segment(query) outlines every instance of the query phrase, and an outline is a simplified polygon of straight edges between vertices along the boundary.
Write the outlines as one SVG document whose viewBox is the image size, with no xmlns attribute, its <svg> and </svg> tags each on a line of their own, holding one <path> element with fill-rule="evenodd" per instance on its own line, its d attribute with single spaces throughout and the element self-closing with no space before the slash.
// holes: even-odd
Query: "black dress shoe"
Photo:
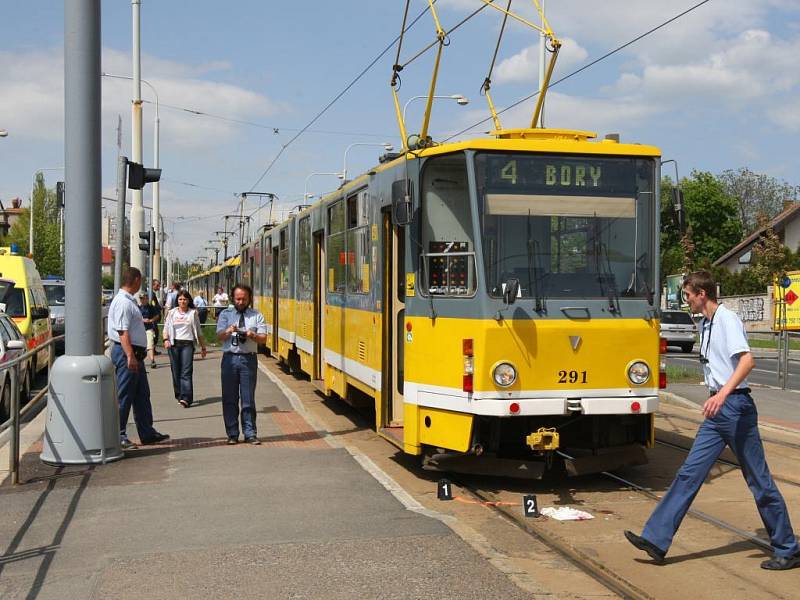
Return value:
<svg viewBox="0 0 800 600">
<path fill-rule="evenodd" d="M 229 436 L 227 440 L 227 444 L 230 445 L 234 445 L 238 444 L 238 437 L 230 436 Z"/>
<path fill-rule="evenodd" d="M 146 439 L 139 440 L 142 445 L 150 445 L 157 444 L 168 439 L 169 439 L 170 435 L 157 432 L 151 437 Z"/>
<path fill-rule="evenodd" d="M 661 564 L 664 562 L 665 556 L 665 552 L 656 546 L 656 545 L 642 537 L 637 535 L 625 529 L 624 534 L 627 540 L 638 549 L 646 552 L 656 563 Z"/>
<path fill-rule="evenodd" d="M 800 566 L 800 553 L 799 553 L 791 557 L 783 557 L 773 556 L 772 558 L 761 563 L 761 568 L 768 570 L 788 570 Z"/>
<path fill-rule="evenodd" d="M 245 442 L 254 445 L 260 445 L 261 443 L 259 439 L 255 436 L 245 438 Z"/>
</svg>

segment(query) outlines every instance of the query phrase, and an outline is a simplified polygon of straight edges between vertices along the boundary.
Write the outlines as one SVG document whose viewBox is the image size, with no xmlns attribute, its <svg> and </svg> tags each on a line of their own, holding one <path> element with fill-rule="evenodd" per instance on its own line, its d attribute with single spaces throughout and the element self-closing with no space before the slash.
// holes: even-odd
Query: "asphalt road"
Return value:
<svg viewBox="0 0 800 600">
<path fill-rule="evenodd" d="M 749 383 L 762 385 L 781 386 L 776 373 L 777 366 L 777 358 L 759 357 L 756 350 L 755 367 L 748 378 Z M 703 373 L 699 361 L 699 353 L 697 349 L 690 353 L 678 352 L 670 349 L 666 357 L 667 365 L 691 369 L 699 374 Z M 800 363 L 790 360 L 788 370 L 789 370 L 788 389 L 800 389 Z"/>
</svg>

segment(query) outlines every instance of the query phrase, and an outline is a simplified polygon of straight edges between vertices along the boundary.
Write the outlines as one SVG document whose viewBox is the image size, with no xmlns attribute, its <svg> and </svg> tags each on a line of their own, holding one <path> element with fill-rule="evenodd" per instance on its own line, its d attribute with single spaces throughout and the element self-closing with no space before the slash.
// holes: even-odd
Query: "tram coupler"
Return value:
<svg viewBox="0 0 800 600">
<path fill-rule="evenodd" d="M 554 451 L 558 449 L 560 445 L 559 433 L 553 428 L 546 428 L 542 427 L 537 430 L 526 437 L 526 443 L 532 450 L 541 452 L 548 451 Z"/>
</svg>

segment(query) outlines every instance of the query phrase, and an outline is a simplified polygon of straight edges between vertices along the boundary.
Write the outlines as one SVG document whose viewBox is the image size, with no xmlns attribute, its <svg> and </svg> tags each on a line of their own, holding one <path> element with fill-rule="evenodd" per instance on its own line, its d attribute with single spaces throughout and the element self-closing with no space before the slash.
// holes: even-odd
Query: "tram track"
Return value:
<svg viewBox="0 0 800 600">
<path fill-rule="evenodd" d="M 498 493 L 483 490 L 461 478 L 453 481 L 467 494 L 507 522 L 518 528 L 555 552 L 568 562 L 620 597 L 636 600 L 655 598 L 623 574 L 614 570 L 593 555 L 582 550 L 569 540 L 543 527 L 534 527 L 530 518 L 523 516 L 519 508 L 508 507 L 506 503 L 499 501 Z M 688 514 L 693 518 L 732 534 L 760 549 L 771 552 L 772 548 L 769 541 L 739 527 L 694 508 L 690 508 Z M 661 497 L 646 487 L 614 473 L 606 471 L 598 474 L 655 502 L 660 501 Z M 720 458 L 723 464 L 740 468 L 735 464 Z M 678 445 L 662 443 L 666 446 L 686 450 Z M 570 456 L 559 452 L 564 459 Z M 798 482 L 787 482 L 799 486 Z"/>
<path fill-rule="evenodd" d="M 686 416 L 668 413 L 656 412 L 657 417 L 668 420 L 678 420 L 694 424 L 700 426 L 704 421 L 700 419 L 696 419 Z M 767 444 L 772 444 L 794 450 L 800 450 L 800 443 L 795 443 L 768 437 L 762 437 L 762 441 Z"/>
</svg>

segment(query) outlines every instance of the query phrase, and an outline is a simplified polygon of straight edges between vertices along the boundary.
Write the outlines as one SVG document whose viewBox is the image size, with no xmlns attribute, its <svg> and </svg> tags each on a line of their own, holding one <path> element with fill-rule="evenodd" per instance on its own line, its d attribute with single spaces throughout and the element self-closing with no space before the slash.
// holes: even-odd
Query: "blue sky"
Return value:
<svg viewBox="0 0 800 600">
<path fill-rule="evenodd" d="M 404 1 L 299 1 L 291 2 L 142 0 L 142 75 L 157 88 L 161 103 L 162 212 L 182 259 L 197 257 L 222 224 L 218 216 L 236 209 L 236 192 L 249 191 L 279 149 L 392 41 L 399 31 Z M 672 24 L 551 90 L 546 111 L 547 126 L 620 133 L 622 139 L 661 146 L 665 158 L 677 158 L 683 175 L 695 169 L 717 172 L 744 166 L 800 185 L 795 139 L 800 127 L 800 72 L 795 63 L 800 51 L 800 3 L 789 0 L 712 0 Z M 10 134 L 0 141 L 0 197 L 6 205 L 16 195 L 27 199 L 35 170 L 63 166 L 63 3 L 56 0 L 1 3 L 0 18 L 5 30 L 0 46 L 0 127 Z M 300 203 L 309 173 L 341 171 L 345 147 L 357 142 L 400 144 L 388 86 L 395 50 L 390 51 L 282 156 L 256 189 L 277 194 L 281 202 L 276 214 Z M 660 3 L 622 1 L 549 0 L 547 10 L 551 26 L 564 43 L 556 76 L 564 75 L 697 3 L 678 0 Z M 489 115 L 480 93 L 502 16 L 489 7 L 454 33 L 444 55 L 437 93 L 466 95 L 471 103 L 463 107 L 450 100 L 437 100 L 431 127 L 434 139 L 441 140 Z M 536 32 L 511 22 L 503 40 L 493 78 L 493 98 L 500 108 L 533 92 L 537 84 Z M 130 154 L 130 82 L 103 80 L 103 195 L 114 196 L 117 118 L 123 117 L 123 153 Z M 103 70 L 122 75 L 131 74 L 131 7 L 127 0 L 103 0 Z M 430 52 L 402 71 L 401 102 L 427 91 L 433 56 Z M 438 0 L 437 5 L 446 30 L 481 5 L 480 0 Z M 434 38 L 434 26 L 428 14 L 407 35 L 403 55 L 406 59 Z M 348 174 L 353 175 L 375 164 L 379 147 L 357 146 L 348 153 Z M 501 117 L 505 127 L 524 126 L 533 111 L 533 99 Z M 144 104 L 145 163 L 152 161 L 153 104 Z M 337 186 L 336 177 L 320 175 L 311 179 L 309 191 L 320 194 Z M 166 105 L 186 108 L 261 125 L 248 125 L 182 112 Z M 418 127 L 423 101 L 409 105 L 410 131 Z M 532 18 L 532 2 L 517 0 L 512 6 Z M 426 5 L 425 0 L 412 0 L 410 14 L 416 16 Z M 47 171 L 47 183 L 53 186 L 60 173 Z M 461 137 L 483 134 L 486 124 Z M 258 207 L 249 199 L 247 213 Z M 153 99 L 145 86 L 142 97 Z"/>
</svg>

